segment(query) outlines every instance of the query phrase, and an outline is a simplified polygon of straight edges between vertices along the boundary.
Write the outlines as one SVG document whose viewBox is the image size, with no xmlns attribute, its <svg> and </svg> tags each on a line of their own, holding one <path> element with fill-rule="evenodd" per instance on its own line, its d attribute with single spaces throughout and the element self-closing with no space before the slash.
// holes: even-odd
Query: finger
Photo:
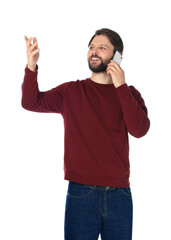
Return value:
<svg viewBox="0 0 171 240">
<path fill-rule="evenodd" d="M 31 45 L 32 37 L 30 37 L 28 41 L 28 44 Z"/>
<path fill-rule="evenodd" d="M 110 70 L 114 72 L 116 72 L 118 70 L 114 67 L 116 66 L 111 65 L 109 66 L 108 66 L 106 70 L 108 70 L 106 71 Z"/>
<path fill-rule="evenodd" d="M 25 38 L 27 47 L 28 49 L 31 45 L 31 42 L 32 38 L 30 36 L 29 40 L 27 37 Z"/>
<path fill-rule="evenodd" d="M 107 65 L 110 66 L 114 66 L 117 70 L 121 70 L 121 68 L 115 61 L 111 60 L 111 62 Z"/>
<path fill-rule="evenodd" d="M 29 47 L 28 51 L 28 55 L 30 55 L 34 50 L 38 48 L 37 43 L 36 41 L 32 46 Z"/>
<path fill-rule="evenodd" d="M 30 48 L 30 51 L 32 51 L 38 47 L 37 43 L 38 44 L 36 41 Z"/>
<path fill-rule="evenodd" d="M 27 46 L 28 46 L 29 42 L 29 38 L 28 40 L 27 36 L 24 36 L 25 41 Z"/>
<path fill-rule="evenodd" d="M 111 77 L 114 73 L 115 72 L 110 69 L 107 70 L 107 74 L 108 76 L 110 73 Z"/>
<path fill-rule="evenodd" d="M 28 40 L 27 36 L 24 36 L 25 41 L 27 42 Z"/>
<path fill-rule="evenodd" d="M 33 43 L 37 42 L 37 41 L 36 37 L 33 37 Z"/>
<path fill-rule="evenodd" d="M 118 67 L 116 66 L 120 67 L 115 61 L 111 60 L 109 64 L 107 65 L 112 65 Z"/>
<path fill-rule="evenodd" d="M 28 38 L 25 38 L 26 39 L 26 46 L 27 46 L 27 54 L 29 54 L 30 51 L 30 47 L 31 47 L 31 40 L 32 38 L 29 38 L 29 39 Z M 27 39 L 28 39 L 28 40 Z"/>
<path fill-rule="evenodd" d="M 30 56 L 31 57 L 32 57 L 40 51 L 40 49 L 37 49 L 31 53 Z"/>
<path fill-rule="evenodd" d="M 107 71 L 113 71 L 113 72 L 117 70 L 113 67 L 109 66 L 108 66 L 106 70 Z"/>
</svg>

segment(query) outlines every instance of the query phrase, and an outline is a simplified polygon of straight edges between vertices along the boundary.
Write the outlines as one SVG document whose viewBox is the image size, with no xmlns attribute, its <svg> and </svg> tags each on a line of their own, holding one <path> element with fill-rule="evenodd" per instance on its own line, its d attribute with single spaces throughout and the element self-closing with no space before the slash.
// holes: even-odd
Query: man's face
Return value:
<svg viewBox="0 0 171 240">
<path fill-rule="evenodd" d="M 110 61 L 111 59 L 112 61 L 114 48 L 113 46 L 110 42 L 106 36 L 102 35 L 98 35 L 96 36 L 95 36 L 91 43 L 89 47 L 88 55 L 88 61 L 89 67 L 91 71 L 97 73 L 106 71 L 107 66 Z"/>
</svg>

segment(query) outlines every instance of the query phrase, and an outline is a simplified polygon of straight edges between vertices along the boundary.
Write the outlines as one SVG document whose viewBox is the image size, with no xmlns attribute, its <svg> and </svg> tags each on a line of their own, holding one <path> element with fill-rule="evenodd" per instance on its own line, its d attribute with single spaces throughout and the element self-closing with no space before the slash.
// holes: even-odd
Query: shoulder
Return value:
<svg viewBox="0 0 171 240">
<path fill-rule="evenodd" d="M 69 88 L 76 88 L 81 86 L 85 83 L 87 79 L 79 80 L 78 78 L 77 80 L 68 82 L 68 84 L 67 84 Z"/>
<path fill-rule="evenodd" d="M 130 85 L 129 87 L 134 97 L 137 98 L 141 97 L 141 94 L 140 93 L 134 86 Z"/>
<path fill-rule="evenodd" d="M 86 80 L 74 80 L 76 81 L 71 81 L 65 82 L 61 84 L 54 88 L 55 91 L 56 89 L 56 91 L 61 93 L 62 95 L 66 95 L 67 93 L 71 93 L 71 92 L 73 93 L 81 88 L 82 88 L 83 82 Z"/>
</svg>

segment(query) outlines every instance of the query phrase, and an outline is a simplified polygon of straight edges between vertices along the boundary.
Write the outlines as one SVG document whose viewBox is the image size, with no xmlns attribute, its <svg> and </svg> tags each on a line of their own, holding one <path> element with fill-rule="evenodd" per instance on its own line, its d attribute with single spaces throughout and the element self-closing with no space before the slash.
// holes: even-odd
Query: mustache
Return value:
<svg viewBox="0 0 171 240">
<path fill-rule="evenodd" d="M 94 57 L 95 58 L 99 58 L 101 61 L 101 59 L 98 55 L 94 54 L 96 55 L 92 55 L 88 58 L 90 59 Z"/>
</svg>

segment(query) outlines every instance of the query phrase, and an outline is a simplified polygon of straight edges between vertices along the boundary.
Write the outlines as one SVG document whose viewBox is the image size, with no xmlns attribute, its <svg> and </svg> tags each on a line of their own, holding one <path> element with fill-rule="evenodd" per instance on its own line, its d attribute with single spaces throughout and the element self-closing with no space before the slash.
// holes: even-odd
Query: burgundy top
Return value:
<svg viewBox="0 0 171 240">
<path fill-rule="evenodd" d="M 113 84 L 105 84 L 97 83 L 89 78 L 81 80 L 66 82 L 48 91 L 41 92 L 38 88 L 37 76 L 38 72 L 38 66 L 36 66 L 36 72 L 33 72 L 26 67 L 24 79 L 22 86 L 22 107 L 28 110 L 37 112 L 60 113 L 64 120 L 64 179 L 82 184 L 99 185 L 117 187 L 130 187 L 129 176 L 130 176 L 129 157 L 129 148 L 128 131 L 133 137 L 140 138 L 146 134 L 150 125 L 150 121 L 147 115 L 147 109 L 141 95 L 133 86 L 129 86 L 125 83 L 117 88 Z"/>
</svg>

